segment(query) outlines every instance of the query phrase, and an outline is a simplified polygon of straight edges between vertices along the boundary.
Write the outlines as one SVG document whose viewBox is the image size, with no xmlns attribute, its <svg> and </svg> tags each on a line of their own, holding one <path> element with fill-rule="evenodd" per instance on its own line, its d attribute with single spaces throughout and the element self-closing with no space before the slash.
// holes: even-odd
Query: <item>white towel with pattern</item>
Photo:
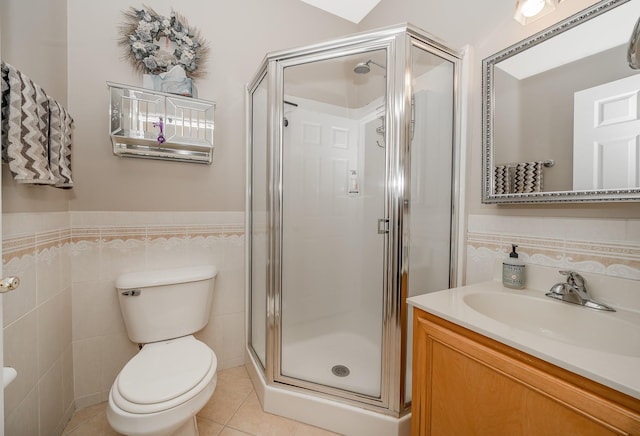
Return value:
<svg viewBox="0 0 640 436">
<path fill-rule="evenodd" d="M 9 168 L 17 183 L 28 184 L 53 185 L 60 188 L 69 188 L 74 186 L 71 177 L 71 152 L 73 120 L 67 110 L 24 74 L 3 61 L 0 66 L 1 86 L 1 109 L 2 161 L 9 164 Z"/>
<path fill-rule="evenodd" d="M 55 186 L 61 188 L 68 188 L 73 187 L 73 182 L 71 178 L 71 141 L 72 119 L 66 110 L 53 98 L 49 96 L 49 165 L 55 181 Z"/>
<path fill-rule="evenodd" d="M 8 68 L 9 90 L 9 103 L 7 137 L 8 142 L 6 152 L 10 169 L 16 182 L 26 184 L 41 184 L 48 185 L 56 183 L 49 168 L 48 155 L 48 98 L 42 88 L 12 66 L 5 64 Z"/>
</svg>

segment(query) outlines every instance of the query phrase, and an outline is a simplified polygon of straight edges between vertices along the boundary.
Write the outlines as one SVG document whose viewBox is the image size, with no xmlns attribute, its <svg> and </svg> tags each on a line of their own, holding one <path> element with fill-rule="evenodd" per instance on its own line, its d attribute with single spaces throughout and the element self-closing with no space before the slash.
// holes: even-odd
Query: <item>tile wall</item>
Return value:
<svg viewBox="0 0 640 436">
<path fill-rule="evenodd" d="M 198 336 L 216 351 L 221 369 L 242 365 L 244 358 L 244 218 L 241 212 L 153 212 L 68 212 L 70 213 L 3 214 L 3 275 L 18 275 L 22 282 L 19 290 L 3 297 L 5 364 L 18 369 L 18 377 L 5 391 L 6 434 L 41 435 L 60 432 L 74 410 L 104 401 L 116 374 L 138 348 L 127 339 L 114 288 L 115 277 L 126 272 L 211 263 L 219 268 L 210 323 Z M 518 244 L 523 259 L 530 263 L 640 280 L 640 220 L 513 217 L 489 215 L 469 215 L 468 220 L 466 267 L 466 283 L 490 280 L 495 261 L 506 256 L 512 242 Z"/>
<path fill-rule="evenodd" d="M 213 263 L 218 268 L 210 323 L 197 336 L 216 351 L 219 369 L 244 364 L 244 219 L 242 213 L 91 213 L 71 212 L 72 234 L 70 248 L 73 282 L 73 338 L 75 397 L 78 409 L 106 400 L 111 385 L 120 369 L 137 351 L 137 346 L 129 341 L 121 315 L 114 283 L 118 275 L 128 272 Z"/>
<path fill-rule="evenodd" d="M 69 215 L 65 212 L 41 214 L 3 214 L 3 276 L 17 275 L 21 280 L 20 288 L 3 296 L 4 364 L 16 368 L 19 376 L 5 389 L 5 435 L 33 435 L 60 434 L 74 409 L 72 334 L 72 281 L 71 276 Z"/>
<path fill-rule="evenodd" d="M 244 359 L 244 214 L 231 212 L 146 213 L 72 212 L 56 214 L 3 214 L 3 258 L 5 275 L 16 274 L 23 280 L 19 290 L 4 299 L 5 363 L 18 369 L 19 377 L 8 389 L 5 407 L 9 432 L 12 419 L 21 426 L 20 417 L 40 415 L 40 431 L 14 434 L 44 434 L 65 424 L 74 408 L 81 408 L 104 401 L 119 370 L 137 350 L 137 346 L 128 340 L 114 288 L 116 276 L 126 272 L 213 263 L 218 269 L 210 323 L 197 336 L 216 351 L 219 369 L 242 365 Z"/>
<path fill-rule="evenodd" d="M 466 265 L 466 283 L 470 284 L 492 279 L 493 269 L 499 260 L 504 259 L 511 250 L 511 244 L 517 244 L 521 259 L 529 263 L 583 272 L 587 272 L 636 280 L 640 280 L 640 220 L 622 219 L 594 219 L 523 217 L 513 217 L 490 215 L 469 215 L 468 222 Z M 640 281 L 637 295 L 640 299 Z"/>
</svg>

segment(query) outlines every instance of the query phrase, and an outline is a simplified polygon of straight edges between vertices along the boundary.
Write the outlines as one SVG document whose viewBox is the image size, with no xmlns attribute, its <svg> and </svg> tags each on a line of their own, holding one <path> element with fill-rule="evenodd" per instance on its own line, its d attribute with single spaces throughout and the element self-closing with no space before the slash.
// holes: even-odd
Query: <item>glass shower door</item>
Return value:
<svg viewBox="0 0 640 436">
<path fill-rule="evenodd" d="M 250 345 L 258 358 L 263 369 L 266 365 L 266 331 L 268 272 L 269 265 L 268 258 L 269 239 L 268 214 L 268 189 L 269 184 L 268 175 L 268 104 L 267 91 L 268 77 L 266 74 L 251 92 L 251 135 L 249 180 L 251 196 L 249 205 L 250 211 L 249 216 L 250 240 L 249 252 L 250 274 L 248 278 L 251 291 L 250 298 L 250 315 L 251 319 L 249 334 Z"/>
<path fill-rule="evenodd" d="M 383 296 L 386 269 L 385 248 L 387 243 L 385 198 L 386 160 L 385 131 L 386 49 L 313 61 L 284 68 L 283 134 L 282 138 L 281 271 L 280 380 L 295 379 L 298 385 L 309 383 L 339 389 L 374 398 L 381 397 Z"/>
<path fill-rule="evenodd" d="M 411 45 L 410 55 L 412 76 L 411 117 L 409 142 L 410 146 L 411 180 L 408 205 L 409 213 L 409 275 L 407 297 L 449 288 L 451 276 L 453 189 L 452 185 L 454 161 L 455 62 L 451 57 L 424 44 L 414 40 Z M 412 346 L 412 312 L 408 311 L 407 317 L 405 403 L 411 402 Z"/>
</svg>

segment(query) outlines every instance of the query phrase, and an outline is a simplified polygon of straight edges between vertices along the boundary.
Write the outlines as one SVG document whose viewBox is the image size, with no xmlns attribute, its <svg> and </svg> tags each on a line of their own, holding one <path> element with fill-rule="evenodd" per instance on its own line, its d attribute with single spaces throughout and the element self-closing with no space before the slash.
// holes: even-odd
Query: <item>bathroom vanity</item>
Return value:
<svg viewBox="0 0 640 436">
<path fill-rule="evenodd" d="M 622 309 L 609 314 L 544 297 L 545 290 L 528 288 L 521 292 L 503 288 L 499 280 L 409 298 L 408 303 L 414 305 L 412 435 L 545 435 L 572 434 L 587 435 L 640 434 L 640 311 Z M 621 303 L 627 297 L 632 298 L 638 282 L 623 281 L 620 301 L 613 298 L 609 302 Z"/>
</svg>

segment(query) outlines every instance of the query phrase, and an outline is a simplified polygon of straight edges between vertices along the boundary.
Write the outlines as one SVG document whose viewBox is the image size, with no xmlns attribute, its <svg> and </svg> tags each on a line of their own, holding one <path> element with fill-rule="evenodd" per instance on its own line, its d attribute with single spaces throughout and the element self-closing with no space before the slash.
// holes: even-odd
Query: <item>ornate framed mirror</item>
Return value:
<svg viewBox="0 0 640 436">
<path fill-rule="evenodd" d="M 606 201 L 640 201 L 640 71 L 629 66 L 628 55 L 636 42 L 630 40 L 640 13 L 640 0 L 605 0 L 483 60 L 482 68 L 483 118 L 483 203 L 593 202 Z"/>
</svg>

